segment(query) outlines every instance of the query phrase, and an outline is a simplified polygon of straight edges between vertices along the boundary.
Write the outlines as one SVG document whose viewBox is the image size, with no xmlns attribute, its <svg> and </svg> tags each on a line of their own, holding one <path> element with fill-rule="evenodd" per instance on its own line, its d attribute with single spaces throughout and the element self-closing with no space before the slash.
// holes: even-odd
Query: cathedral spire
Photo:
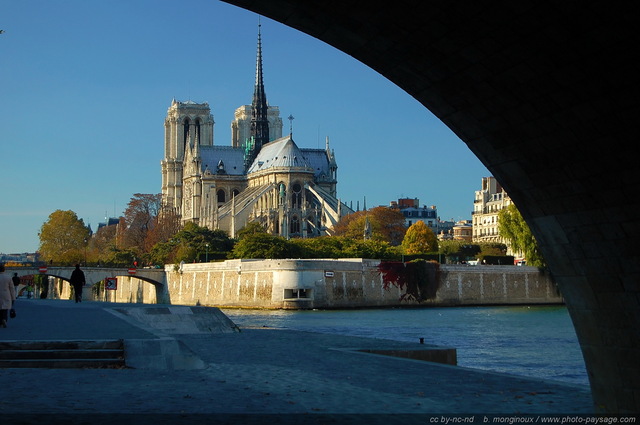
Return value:
<svg viewBox="0 0 640 425">
<path fill-rule="evenodd" d="M 252 110 L 250 132 L 250 136 L 253 140 L 253 144 L 248 162 L 247 167 L 249 167 L 261 149 L 263 145 L 269 142 L 268 108 L 263 79 L 262 58 L 261 29 L 261 25 L 259 22 L 258 27 L 258 35 L 256 65 L 256 72 L 253 99 L 252 100 Z"/>
</svg>

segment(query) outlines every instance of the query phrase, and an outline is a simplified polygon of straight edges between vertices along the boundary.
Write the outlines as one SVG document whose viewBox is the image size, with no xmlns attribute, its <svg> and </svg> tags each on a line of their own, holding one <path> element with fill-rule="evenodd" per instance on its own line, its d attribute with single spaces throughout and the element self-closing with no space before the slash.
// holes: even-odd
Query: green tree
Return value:
<svg viewBox="0 0 640 425">
<path fill-rule="evenodd" d="M 235 246 L 232 252 L 232 258 L 253 259 L 257 259 L 261 258 L 268 259 L 291 258 L 300 258 L 301 250 L 297 245 L 288 241 L 282 237 L 264 233 L 255 233 L 244 236 Z"/>
<path fill-rule="evenodd" d="M 421 254 L 438 251 L 438 243 L 437 238 L 433 231 L 422 221 L 418 220 L 408 228 L 402 242 L 402 247 L 404 254 L 408 255 Z"/>
<path fill-rule="evenodd" d="M 300 239 L 294 239 L 288 242 L 297 246 L 299 249 L 298 253 L 300 258 L 359 258 L 382 259 L 400 259 L 400 253 L 398 247 L 391 246 L 388 242 L 380 240 L 355 240 L 347 237 L 335 236 L 323 236 L 323 237 Z"/>
<path fill-rule="evenodd" d="M 240 240 L 246 236 L 261 233 L 263 234 L 268 232 L 263 225 L 256 221 L 252 221 L 254 222 L 247 223 L 243 228 L 239 230 L 236 234 L 237 239 Z"/>
<path fill-rule="evenodd" d="M 80 262 L 84 259 L 86 246 L 90 236 L 90 231 L 83 221 L 77 217 L 76 213 L 70 210 L 65 211 L 61 210 L 57 210 L 49 215 L 48 219 L 42 226 L 39 234 L 40 242 L 39 251 L 43 259 L 52 261 L 58 263 L 71 264 Z"/>
<path fill-rule="evenodd" d="M 507 250 L 507 246 L 503 243 L 493 242 L 484 242 L 479 244 L 481 250 L 480 255 L 485 255 L 502 256 L 506 255 Z"/>
<path fill-rule="evenodd" d="M 133 265 L 134 261 L 138 261 L 137 251 L 132 249 L 119 249 L 114 246 L 110 246 L 106 251 L 101 254 L 100 263 L 101 265 L 111 267 L 129 267 Z"/>
<path fill-rule="evenodd" d="M 438 252 L 446 257 L 449 256 L 455 256 L 459 252 L 461 248 L 465 243 L 465 241 L 459 240 L 443 240 L 439 242 L 439 250 Z"/>
<path fill-rule="evenodd" d="M 162 243 L 157 243 L 150 251 L 147 255 L 147 261 L 151 264 L 157 265 L 158 266 L 166 264 L 175 263 L 176 252 L 177 250 L 175 245 L 169 241 Z"/>
<path fill-rule="evenodd" d="M 372 240 L 353 241 L 345 246 L 344 253 L 344 258 L 357 258 L 380 259 L 396 259 L 400 258 L 400 248 L 389 244 L 387 241 L 371 239 Z"/>
<path fill-rule="evenodd" d="M 191 222 L 187 222 L 182 229 L 176 234 L 173 239 L 178 241 L 183 245 L 189 246 L 192 250 L 194 256 L 187 258 L 182 258 L 179 260 L 201 261 L 205 261 L 207 255 L 222 254 L 226 257 L 227 253 L 231 251 L 233 247 L 233 240 L 229 238 L 228 234 L 222 230 L 212 230 L 205 227 L 199 226 Z"/>
<path fill-rule="evenodd" d="M 496 243 L 491 242 L 491 243 L 479 243 L 480 251 L 477 255 L 477 259 L 482 263 L 483 263 L 485 257 L 497 257 L 506 256 L 507 248 L 506 244 L 500 243 Z"/>
<path fill-rule="evenodd" d="M 290 242 L 298 246 L 300 250 L 302 258 L 340 258 L 344 256 L 343 253 L 345 238 L 332 236 L 320 236 L 322 237 L 310 238 L 305 238 L 293 239 Z"/>
<path fill-rule="evenodd" d="M 526 222 L 513 203 L 506 208 L 502 209 L 498 214 L 498 230 L 501 237 L 508 241 L 513 251 L 523 253 L 528 265 L 539 267 L 545 267 L 545 262 L 539 250 L 537 242 Z"/>
<path fill-rule="evenodd" d="M 157 265 L 171 263 L 202 261 L 209 259 L 220 258 L 226 258 L 228 254 L 233 248 L 233 240 L 229 238 L 228 234 L 221 230 L 211 230 L 205 227 L 199 226 L 189 221 L 185 226 L 168 241 L 154 245 L 147 257 L 149 262 Z"/>
</svg>

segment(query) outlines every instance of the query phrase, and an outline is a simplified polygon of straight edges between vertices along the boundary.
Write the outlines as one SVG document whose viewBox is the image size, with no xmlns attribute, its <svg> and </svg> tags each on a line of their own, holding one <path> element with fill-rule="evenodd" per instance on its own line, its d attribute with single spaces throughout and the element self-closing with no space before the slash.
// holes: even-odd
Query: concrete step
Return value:
<svg viewBox="0 0 640 425">
<path fill-rule="evenodd" d="M 0 341 L 0 368 L 114 368 L 125 367 L 123 340 L 111 340 L 89 341 Z"/>
<path fill-rule="evenodd" d="M 94 349 L 88 350 L 80 349 L 72 350 L 66 349 L 58 350 L 54 349 L 32 350 L 27 349 L 23 350 L 0 350 L 0 360 L 23 359 L 99 359 L 103 358 L 108 359 L 121 358 L 123 355 L 123 349 Z"/>
<path fill-rule="evenodd" d="M 81 359 L 13 359 L 9 360 L 0 360 L 0 368 L 33 368 L 66 369 L 75 368 L 79 369 L 86 368 L 96 369 L 119 368 L 124 368 L 125 366 L 124 359 L 89 359 L 85 360 Z"/>
<path fill-rule="evenodd" d="M 123 340 L 68 340 L 64 341 L 50 340 L 42 340 L 40 341 L 0 341 L 0 351 L 5 350 L 36 350 L 59 349 L 121 349 L 123 346 Z"/>
</svg>

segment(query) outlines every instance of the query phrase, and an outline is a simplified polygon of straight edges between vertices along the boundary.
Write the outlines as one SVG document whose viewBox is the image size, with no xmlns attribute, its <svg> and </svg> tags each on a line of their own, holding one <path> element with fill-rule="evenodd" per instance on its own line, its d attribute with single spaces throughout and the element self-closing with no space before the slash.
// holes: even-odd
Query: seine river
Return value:
<svg viewBox="0 0 640 425">
<path fill-rule="evenodd" d="M 456 348 L 459 366 L 560 381 L 573 384 L 588 385 L 587 373 L 574 329 L 566 308 L 558 306 L 512 307 L 399 308 L 395 309 L 339 310 L 276 311 L 224 309 L 225 313 L 239 326 L 265 326 L 317 332 L 405 341 L 418 343 L 422 337 L 425 343 Z"/>
</svg>

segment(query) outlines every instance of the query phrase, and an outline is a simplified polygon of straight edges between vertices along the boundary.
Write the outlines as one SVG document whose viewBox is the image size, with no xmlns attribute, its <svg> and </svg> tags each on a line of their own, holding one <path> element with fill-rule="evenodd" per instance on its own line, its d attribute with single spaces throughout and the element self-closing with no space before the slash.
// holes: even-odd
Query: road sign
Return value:
<svg viewBox="0 0 640 425">
<path fill-rule="evenodd" d="M 136 274 L 136 268 L 129 268 L 128 271 L 129 274 L 132 275 Z"/>
<path fill-rule="evenodd" d="M 108 290 L 117 290 L 117 278 L 115 277 L 105 278 L 105 289 Z"/>
<path fill-rule="evenodd" d="M 40 266 L 39 269 L 39 273 L 46 273 L 47 271 L 47 267 L 45 266 Z"/>
</svg>

